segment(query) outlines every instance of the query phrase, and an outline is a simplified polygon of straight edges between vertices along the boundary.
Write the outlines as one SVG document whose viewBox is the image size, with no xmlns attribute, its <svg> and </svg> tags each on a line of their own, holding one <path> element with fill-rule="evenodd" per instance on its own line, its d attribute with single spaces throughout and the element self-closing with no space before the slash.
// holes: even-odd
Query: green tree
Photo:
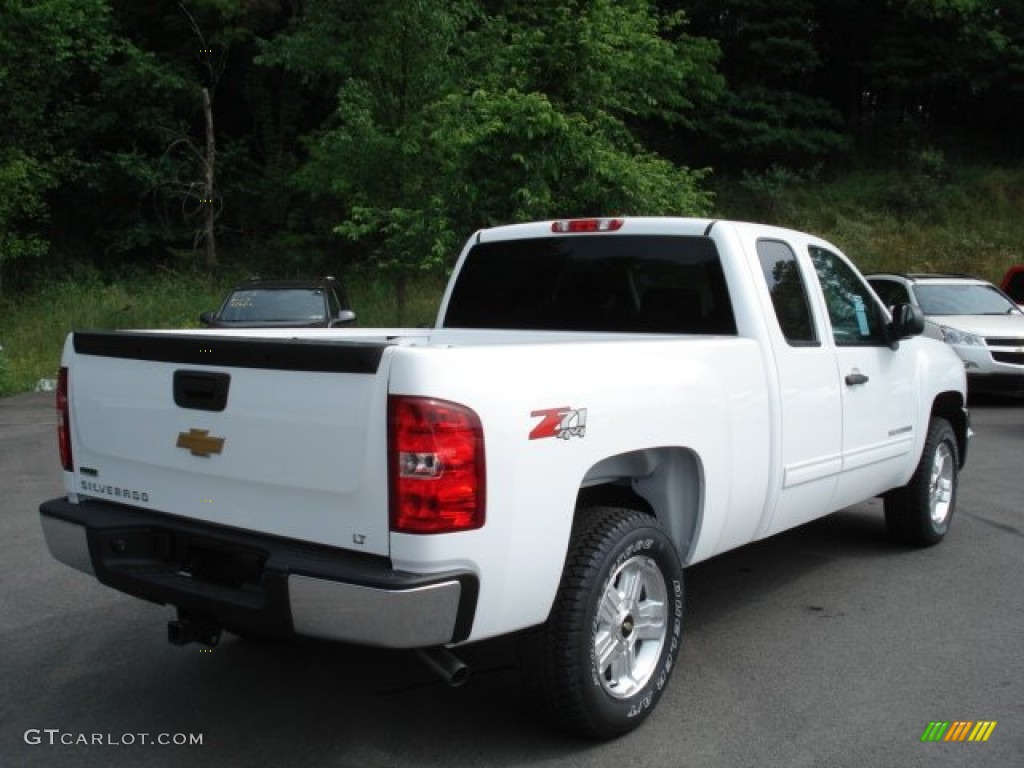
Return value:
<svg viewBox="0 0 1024 768">
<path fill-rule="evenodd" d="M 400 308 L 405 277 L 418 270 L 436 269 L 450 264 L 463 237 L 479 226 L 523 218 L 601 212 L 702 213 L 711 203 L 699 185 L 701 174 L 677 168 L 644 148 L 634 126 L 657 122 L 686 122 L 698 102 L 714 95 L 718 82 L 713 70 L 714 44 L 682 34 L 682 15 L 662 16 L 649 2 L 513 2 L 493 5 L 433 1 L 364 3 L 351 0 L 320 0 L 307 3 L 285 36 L 269 45 L 262 62 L 298 73 L 310 88 L 337 88 L 337 107 L 325 126 L 308 138 L 309 158 L 294 178 L 311 197 L 336 200 L 340 215 L 333 229 L 381 267 L 395 275 Z"/>
<path fill-rule="evenodd" d="M 722 51 L 721 70 L 729 85 L 716 110 L 706 115 L 695 134 L 716 167 L 738 170 L 762 171 L 772 166 L 809 167 L 844 151 L 848 144 L 839 109 L 818 89 L 823 65 L 819 36 L 818 0 L 699 0 L 687 4 L 696 31 L 718 41 Z"/>
<path fill-rule="evenodd" d="M 58 271 L 75 260 L 98 263 L 151 244 L 159 235 L 158 229 L 139 215 L 139 210 L 156 177 L 162 129 L 174 120 L 182 84 L 174 72 L 122 35 L 110 6 L 100 0 L 0 0 L 0 91 L 5 95 L 0 108 L 0 173 L 5 181 L 0 212 L 5 262 L 18 261 L 21 280 Z"/>
<path fill-rule="evenodd" d="M 394 276 L 400 316 L 404 312 L 406 280 L 410 272 L 440 266 L 438 238 L 444 239 L 444 218 L 438 223 L 427 218 L 437 164 L 426 130 L 427 112 L 462 76 L 457 44 L 473 13 L 473 4 L 423 0 L 412 4 L 397 0 L 368 4 L 354 0 L 320 0 L 308 3 L 285 36 L 268 47 L 261 61 L 295 72 L 313 89 L 334 88 L 337 94 L 336 108 L 323 127 L 307 137 L 309 159 L 294 177 L 298 186 L 315 200 L 337 200 L 332 229 L 374 260 L 376 266 Z"/>
<path fill-rule="evenodd" d="M 1023 148 L 1019 122 L 1024 116 L 1024 6 L 991 0 L 818 0 L 816 13 L 819 21 L 818 46 L 823 62 L 820 92 L 828 95 L 843 117 L 847 132 L 864 146 L 868 155 L 883 163 L 902 162 L 953 135 L 961 148 L 981 148 L 985 142 L 998 143 L 1000 155 Z"/>
<path fill-rule="evenodd" d="M 644 138 L 670 126 L 694 126 L 695 116 L 717 97 L 722 80 L 714 71 L 718 48 L 710 40 L 688 36 L 683 14 L 661 15 L 649 1 L 535 1 L 501 3 L 501 11 L 473 34 L 468 54 L 475 89 L 451 94 L 440 107 L 437 120 L 444 165 L 445 197 L 453 207 L 456 221 L 465 229 L 514 219 L 601 213 L 698 214 L 709 210 L 710 200 L 699 184 L 704 174 L 675 166 L 646 147 Z"/>
<path fill-rule="evenodd" d="M 900 146 L 916 150 L 937 140 L 946 132 L 966 128 L 976 139 L 986 136 L 1012 137 L 1020 149 L 1020 129 L 1006 121 L 1024 117 L 1024 82 L 1024 10 L 1017 4 L 985 0 L 906 0 L 890 9 L 890 23 L 881 33 L 865 70 L 874 116 L 892 131 L 899 125 Z"/>
<path fill-rule="evenodd" d="M 37 161 L 16 147 L 6 147 L 0 150 L 0 297 L 3 296 L 5 271 L 14 265 L 37 260 L 46 254 L 47 244 L 40 233 L 48 218 L 43 198 L 44 192 L 52 183 Z"/>
<path fill-rule="evenodd" d="M 0 269 L 19 264 L 19 271 L 30 269 L 38 259 L 47 253 L 49 238 L 46 200 L 47 194 L 79 169 L 69 140 L 89 103 L 75 93 L 77 83 L 93 79 L 112 48 L 110 38 L 99 28 L 107 12 L 101 0 L 48 0 L 26 3 L 15 0 L 0 0 L 0 94 L 0 196 Z"/>
</svg>

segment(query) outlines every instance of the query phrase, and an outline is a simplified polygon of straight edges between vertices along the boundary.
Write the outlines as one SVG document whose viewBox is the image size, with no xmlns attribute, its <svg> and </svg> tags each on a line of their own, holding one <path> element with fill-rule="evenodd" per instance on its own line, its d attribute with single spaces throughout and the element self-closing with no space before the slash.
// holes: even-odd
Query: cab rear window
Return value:
<svg viewBox="0 0 1024 768">
<path fill-rule="evenodd" d="M 445 318 L 445 327 L 650 333 L 735 335 L 736 325 L 719 256 L 713 241 L 705 237 L 610 235 L 603 234 L 514 240 L 478 244 L 470 251 L 458 275 Z"/>
</svg>

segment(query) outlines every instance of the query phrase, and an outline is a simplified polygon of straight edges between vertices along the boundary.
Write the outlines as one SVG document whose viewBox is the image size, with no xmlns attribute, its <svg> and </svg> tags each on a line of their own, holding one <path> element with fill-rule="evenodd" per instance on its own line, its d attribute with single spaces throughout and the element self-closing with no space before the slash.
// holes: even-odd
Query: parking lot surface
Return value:
<svg viewBox="0 0 1024 768">
<path fill-rule="evenodd" d="M 340 766 L 379 767 L 628 766 L 1024 766 L 1024 400 L 988 400 L 972 405 L 974 437 L 951 533 L 941 545 L 927 550 L 908 550 L 888 543 L 877 500 L 687 569 L 687 615 L 679 667 L 660 706 L 639 730 L 614 742 L 595 744 L 564 737 L 538 722 L 518 685 L 512 638 L 465 649 L 474 674 L 465 688 L 448 689 L 409 654 L 314 642 L 254 643 L 229 636 L 214 650 L 168 645 L 165 626 L 173 610 L 126 597 L 51 559 L 42 539 L 37 504 L 60 493 L 52 392 L 0 399 L 0 723 L 0 766 Z M 921 741 L 931 722 L 996 722 L 986 742 Z"/>
</svg>

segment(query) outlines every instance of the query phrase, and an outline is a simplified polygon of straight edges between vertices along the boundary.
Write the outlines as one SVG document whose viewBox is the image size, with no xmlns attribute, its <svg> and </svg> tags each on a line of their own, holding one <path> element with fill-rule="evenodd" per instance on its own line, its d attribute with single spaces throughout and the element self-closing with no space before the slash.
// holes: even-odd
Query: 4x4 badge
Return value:
<svg viewBox="0 0 1024 768">
<path fill-rule="evenodd" d="M 210 431 L 192 428 L 187 432 L 178 433 L 176 447 L 186 449 L 194 456 L 209 458 L 212 454 L 221 454 L 226 438 L 208 436 Z"/>
<path fill-rule="evenodd" d="M 541 420 L 532 430 L 529 435 L 530 440 L 549 438 L 556 438 L 567 440 L 572 437 L 584 437 L 586 432 L 587 408 L 575 409 L 567 406 L 565 407 L 539 410 L 531 412 L 531 418 L 540 418 Z"/>
</svg>

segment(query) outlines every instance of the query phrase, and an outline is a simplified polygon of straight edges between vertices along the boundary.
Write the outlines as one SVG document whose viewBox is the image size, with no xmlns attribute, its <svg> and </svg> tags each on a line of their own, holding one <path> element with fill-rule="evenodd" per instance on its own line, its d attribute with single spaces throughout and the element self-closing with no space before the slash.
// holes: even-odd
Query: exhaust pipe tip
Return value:
<svg viewBox="0 0 1024 768">
<path fill-rule="evenodd" d="M 471 668 L 446 648 L 441 646 L 417 649 L 416 654 L 424 665 L 451 687 L 460 687 L 468 681 L 471 673 Z"/>
<path fill-rule="evenodd" d="M 167 632 L 168 641 L 173 645 L 182 646 L 192 642 L 198 642 L 212 648 L 216 646 L 219 642 L 222 630 L 220 626 L 213 622 L 199 617 L 190 617 L 179 612 L 179 616 L 177 620 L 168 621 Z"/>
<path fill-rule="evenodd" d="M 173 620 L 168 622 L 167 631 L 168 640 L 171 644 L 181 646 L 186 644 L 185 635 L 185 629 L 180 621 Z"/>
</svg>

